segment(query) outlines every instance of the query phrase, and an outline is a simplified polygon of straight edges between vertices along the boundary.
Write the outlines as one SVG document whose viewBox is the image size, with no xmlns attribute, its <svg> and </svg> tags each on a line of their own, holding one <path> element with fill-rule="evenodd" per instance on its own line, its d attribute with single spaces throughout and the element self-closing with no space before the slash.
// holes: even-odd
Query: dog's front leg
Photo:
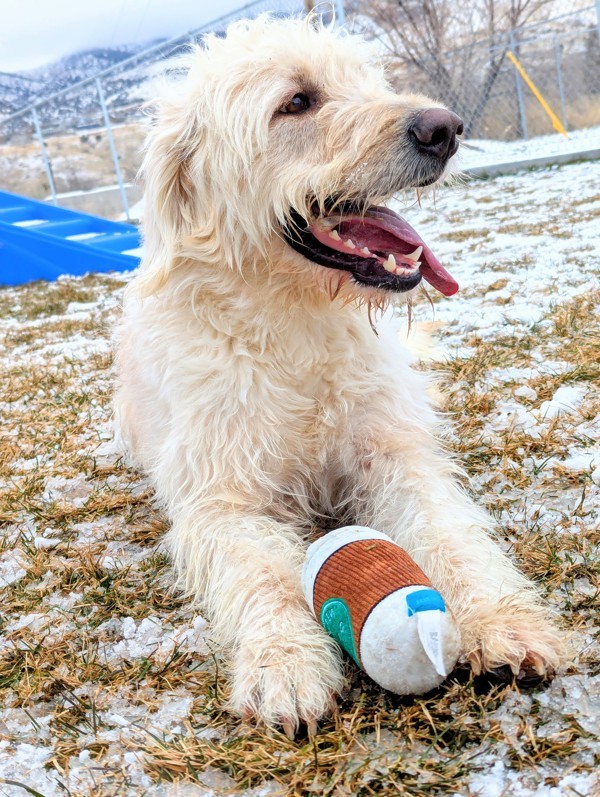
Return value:
<svg viewBox="0 0 600 797">
<path fill-rule="evenodd" d="M 432 437 L 427 430 L 407 423 L 395 433 L 379 431 L 364 445 L 361 459 L 356 517 L 358 522 L 388 533 L 411 554 L 446 600 L 460 627 L 464 654 L 476 673 L 508 665 L 516 675 L 522 670 L 533 670 L 542 675 L 549 675 L 559 666 L 563 652 L 562 636 L 552 623 L 548 608 L 544 605 L 535 586 L 520 573 L 492 537 L 493 520 L 472 502 L 456 481 L 456 468 L 450 459 L 437 449 Z"/>
<path fill-rule="evenodd" d="M 310 614 L 301 591 L 300 575 L 305 547 L 299 532 L 292 525 L 280 523 L 269 517 L 232 511 L 218 505 L 197 507 L 195 511 L 174 518 L 168 542 L 186 589 L 199 598 L 210 619 L 215 641 L 225 649 L 229 660 L 231 680 L 230 708 L 245 718 L 255 718 L 269 725 L 282 725 L 289 736 L 303 720 L 310 728 L 332 707 L 334 695 L 340 691 L 343 681 L 340 657 L 336 646 Z"/>
</svg>

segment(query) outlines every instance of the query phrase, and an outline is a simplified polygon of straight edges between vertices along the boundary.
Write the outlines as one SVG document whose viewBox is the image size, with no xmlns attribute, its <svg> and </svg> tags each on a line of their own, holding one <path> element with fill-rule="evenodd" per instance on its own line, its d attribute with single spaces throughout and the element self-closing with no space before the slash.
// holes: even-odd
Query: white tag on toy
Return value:
<svg viewBox="0 0 600 797">
<path fill-rule="evenodd" d="M 441 630 L 441 611 L 437 610 L 421 611 L 416 614 L 418 634 L 425 652 L 439 675 L 445 678 L 448 674 L 443 660 L 441 642 L 442 637 Z"/>
</svg>

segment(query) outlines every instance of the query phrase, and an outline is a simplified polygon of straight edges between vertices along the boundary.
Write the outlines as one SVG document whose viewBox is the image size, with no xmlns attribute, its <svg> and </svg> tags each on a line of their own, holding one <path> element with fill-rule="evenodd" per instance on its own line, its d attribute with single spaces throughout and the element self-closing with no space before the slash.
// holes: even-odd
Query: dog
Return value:
<svg viewBox="0 0 600 797">
<path fill-rule="evenodd" d="M 408 302 L 423 280 L 449 297 L 459 287 L 415 230 L 385 205 L 397 191 L 435 185 L 452 171 L 462 125 L 457 115 L 423 95 L 393 92 L 369 42 L 322 25 L 316 19 L 261 18 L 232 24 L 224 38 L 212 34 L 186 59 L 187 75 L 159 98 L 141 170 L 145 186 L 144 249 L 141 267 L 127 289 L 119 337 L 116 417 L 134 464 L 146 473 L 171 521 L 167 541 L 182 588 L 206 613 L 229 666 L 231 711 L 293 733 L 302 721 L 314 733 L 316 722 L 330 711 L 345 681 L 339 650 L 310 613 L 301 593 L 300 574 L 307 543 L 318 532 L 352 522 L 384 531 L 409 552 L 442 594 L 460 629 L 463 654 L 475 673 L 504 666 L 549 678 L 562 661 L 563 639 L 534 585 L 521 575 L 493 538 L 493 522 L 461 488 L 460 469 L 437 440 L 439 419 L 427 396 L 427 377 L 411 368 L 411 357 L 379 320 L 385 307 Z"/>
</svg>

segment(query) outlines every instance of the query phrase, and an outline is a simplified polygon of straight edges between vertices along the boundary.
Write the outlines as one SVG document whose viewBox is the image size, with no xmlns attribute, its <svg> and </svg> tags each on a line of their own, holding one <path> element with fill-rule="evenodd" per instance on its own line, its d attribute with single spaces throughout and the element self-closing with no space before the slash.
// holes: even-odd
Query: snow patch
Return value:
<svg viewBox="0 0 600 797">
<path fill-rule="evenodd" d="M 23 578 L 26 574 L 26 558 L 21 550 L 16 548 L 6 552 L 0 556 L 0 588 L 7 586 Z"/>
<path fill-rule="evenodd" d="M 576 411 L 584 401 L 586 390 L 584 387 L 577 385 L 563 385 L 555 391 L 552 399 L 543 402 L 538 410 L 539 416 L 543 419 L 551 419 L 559 417 L 562 415 L 572 413 Z"/>
<path fill-rule="evenodd" d="M 98 630 L 103 633 L 118 638 L 118 641 L 106 643 L 100 647 L 99 658 L 104 663 L 117 668 L 123 661 L 151 657 L 158 661 L 166 661 L 176 648 L 206 656 L 210 652 L 207 643 L 207 622 L 202 616 L 196 616 L 191 625 L 176 627 L 164 627 L 160 619 L 155 617 L 149 617 L 137 622 L 131 617 L 110 620 L 100 626 Z"/>
</svg>

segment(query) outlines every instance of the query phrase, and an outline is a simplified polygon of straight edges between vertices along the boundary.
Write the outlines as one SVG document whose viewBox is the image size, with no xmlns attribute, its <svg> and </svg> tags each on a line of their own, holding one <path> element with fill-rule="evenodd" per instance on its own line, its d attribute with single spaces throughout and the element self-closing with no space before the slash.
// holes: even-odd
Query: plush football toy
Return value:
<svg viewBox="0 0 600 797">
<path fill-rule="evenodd" d="M 311 609 L 327 631 L 377 684 L 397 694 L 421 694 L 439 685 L 453 668 L 460 654 L 460 637 L 455 623 L 442 598 L 413 559 L 386 535 L 369 528 L 351 526 L 338 529 L 322 537 L 309 547 L 302 577 L 303 592 Z"/>
</svg>

